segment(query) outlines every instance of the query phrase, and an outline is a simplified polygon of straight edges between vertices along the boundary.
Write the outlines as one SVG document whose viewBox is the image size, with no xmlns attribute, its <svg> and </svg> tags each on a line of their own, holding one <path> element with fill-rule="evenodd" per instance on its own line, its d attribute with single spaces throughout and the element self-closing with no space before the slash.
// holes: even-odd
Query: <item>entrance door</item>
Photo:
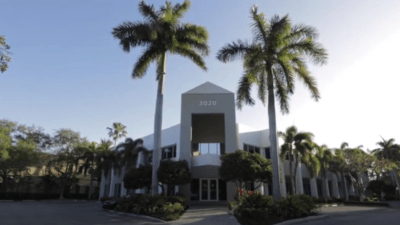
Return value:
<svg viewBox="0 0 400 225">
<path fill-rule="evenodd" d="M 200 179 L 200 195 L 201 193 L 200 200 L 203 201 L 218 201 L 218 180 L 216 179 Z"/>
</svg>

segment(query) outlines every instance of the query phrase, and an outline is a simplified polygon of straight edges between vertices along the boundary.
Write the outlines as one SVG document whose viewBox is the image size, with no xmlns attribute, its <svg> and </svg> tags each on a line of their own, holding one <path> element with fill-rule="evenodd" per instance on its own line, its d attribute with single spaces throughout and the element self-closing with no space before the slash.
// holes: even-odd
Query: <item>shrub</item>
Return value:
<svg viewBox="0 0 400 225">
<path fill-rule="evenodd" d="M 307 195 L 288 195 L 288 196 L 281 198 L 278 203 L 278 211 L 279 215 L 284 217 L 287 218 L 296 218 L 305 216 L 309 215 L 315 210 L 318 208 L 313 198 Z"/>
<path fill-rule="evenodd" d="M 357 196 L 353 195 L 349 195 L 348 198 L 349 196 L 349 201 L 359 201 L 359 198 Z"/>
</svg>

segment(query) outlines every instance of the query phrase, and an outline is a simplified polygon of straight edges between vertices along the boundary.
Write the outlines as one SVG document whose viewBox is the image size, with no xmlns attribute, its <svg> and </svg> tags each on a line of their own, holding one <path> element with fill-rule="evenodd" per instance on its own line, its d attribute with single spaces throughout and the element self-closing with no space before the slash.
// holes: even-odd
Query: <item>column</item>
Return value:
<svg viewBox="0 0 400 225">
<path fill-rule="evenodd" d="M 332 195 L 333 195 L 332 197 L 336 198 L 340 198 L 339 190 L 338 185 L 338 179 L 336 174 L 332 173 Z"/>
<path fill-rule="evenodd" d="M 125 171 L 126 167 L 125 167 L 122 168 L 122 172 L 121 187 L 121 196 L 126 196 L 127 193 L 127 189 L 124 188 L 124 183 L 123 178 L 125 174 Z"/>
<path fill-rule="evenodd" d="M 114 189 L 115 183 L 114 185 L 115 179 L 114 172 L 114 168 L 111 168 L 111 174 L 110 176 L 111 178 L 109 192 L 110 190 L 109 195 L 109 197 L 114 197 Z"/>
<path fill-rule="evenodd" d="M 330 196 L 329 185 L 327 177 L 325 180 L 326 194 L 327 198 L 328 198 L 332 197 Z"/>
<path fill-rule="evenodd" d="M 106 177 L 104 175 L 104 171 L 103 169 L 102 174 L 100 186 L 99 195 L 99 199 L 103 197 L 104 197 L 104 190 L 106 182 Z"/>
<path fill-rule="evenodd" d="M 260 182 L 255 182 L 254 185 L 255 187 L 259 187 L 254 190 L 257 191 L 261 193 L 263 196 L 264 194 L 264 184 Z"/>
<path fill-rule="evenodd" d="M 317 198 L 319 197 L 318 194 L 317 182 L 316 179 L 318 178 L 314 177 L 312 178 L 310 178 L 310 182 L 311 196 Z"/>
<path fill-rule="evenodd" d="M 266 183 L 262 186 L 264 186 L 264 194 L 263 192 L 264 195 L 269 196 L 269 188 L 267 183 Z"/>
</svg>

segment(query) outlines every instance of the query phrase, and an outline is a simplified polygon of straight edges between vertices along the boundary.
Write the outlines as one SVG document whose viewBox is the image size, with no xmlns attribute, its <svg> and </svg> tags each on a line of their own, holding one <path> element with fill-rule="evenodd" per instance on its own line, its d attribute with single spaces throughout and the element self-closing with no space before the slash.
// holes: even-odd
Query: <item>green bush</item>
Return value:
<svg viewBox="0 0 400 225">
<path fill-rule="evenodd" d="M 278 203 L 278 214 L 283 217 L 286 218 L 296 218 L 310 215 L 313 212 L 319 207 L 317 205 L 313 198 L 307 195 L 288 195 L 288 196 L 281 198 Z"/>
<path fill-rule="evenodd" d="M 359 201 L 359 198 L 357 196 L 353 195 L 349 195 L 348 198 L 349 196 L 349 201 Z"/>
<path fill-rule="evenodd" d="M 153 216 L 164 219 L 168 221 L 177 219 L 184 213 L 185 207 L 186 198 L 181 196 L 159 196 L 139 195 L 135 195 L 130 197 L 121 199 L 115 208 L 115 210 L 125 212 L 131 213 L 142 214 L 146 215 Z"/>
<path fill-rule="evenodd" d="M 274 205 L 274 201 L 272 196 L 266 196 L 259 194 L 253 194 L 243 198 L 242 204 L 239 206 L 242 208 L 246 208 L 265 209 L 269 209 L 273 207 Z"/>
</svg>

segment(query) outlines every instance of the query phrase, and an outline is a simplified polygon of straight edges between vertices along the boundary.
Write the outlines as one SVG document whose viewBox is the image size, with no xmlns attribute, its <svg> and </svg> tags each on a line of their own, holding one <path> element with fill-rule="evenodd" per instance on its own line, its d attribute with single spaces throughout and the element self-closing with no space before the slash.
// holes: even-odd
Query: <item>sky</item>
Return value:
<svg viewBox="0 0 400 225">
<path fill-rule="evenodd" d="M 203 26 L 209 31 L 210 55 L 204 59 L 208 69 L 206 73 L 188 59 L 174 55 L 168 55 L 163 112 L 163 129 L 180 123 L 181 94 L 208 81 L 236 93 L 239 79 L 243 74 L 242 62 L 238 60 L 224 64 L 216 59 L 217 52 L 225 45 L 239 39 L 252 40 L 250 10 L 253 4 L 257 4 L 259 12 L 263 12 L 268 20 L 275 15 L 283 16 L 288 14 L 293 24 L 303 24 L 315 27 L 320 34 L 318 41 L 327 49 L 329 56 L 327 65 L 322 66 L 308 64 L 312 75 L 316 78 L 321 97 L 317 103 L 312 99 L 309 92 L 300 81 L 296 80 L 294 95 L 290 95 L 290 113 L 283 115 L 276 103 L 277 131 L 283 131 L 293 124 L 301 131 L 313 132 L 316 144 L 325 144 L 331 148 L 338 148 L 342 142 L 347 142 L 351 148 L 362 144 L 365 150 L 375 149 L 382 136 L 385 140 L 393 138 L 400 143 L 399 122 L 400 109 L 398 102 L 400 77 L 398 73 L 398 53 L 400 49 L 400 1 L 336 0 L 261 1 L 229 0 L 192 0 L 191 7 L 182 20 L 183 23 L 192 23 Z M 131 76 L 133 65 L 142 52 L 142 48 L 132 49 L 130 53 L 125 53 L 111 34 L 112 29 L 125 21 L 144 21 L 138 10 L 139 0 L 97 1 L 1 0 L 0 5 L 0 35 L 5 35 L 6 41 L 11 47 L 12 59 L 6 72 L 0 74 L 0 119 L 8 119 L 22 124 L 40 126 L 53 135 L 56 129 L 68 128 L 78 132 L 92 141 L 109 138 L 107 128 L 119 121 L 127 127 L 128 137 L 136 139 L 153 133 L 155 105 L 157 87 L 154 65 L 150 66 L 144 78 L 133 80 Z M 257 130 L 268 129 L 268 110 L 258 99 L 254 91 L 252 95 L 256 100 L 255 106 L 244 106 L 241 111 L 236 110 L 236 121 Z M 146 4 L 153 4 L 157 10 L 166 1 L 146 0 Z"/>
</svg>

